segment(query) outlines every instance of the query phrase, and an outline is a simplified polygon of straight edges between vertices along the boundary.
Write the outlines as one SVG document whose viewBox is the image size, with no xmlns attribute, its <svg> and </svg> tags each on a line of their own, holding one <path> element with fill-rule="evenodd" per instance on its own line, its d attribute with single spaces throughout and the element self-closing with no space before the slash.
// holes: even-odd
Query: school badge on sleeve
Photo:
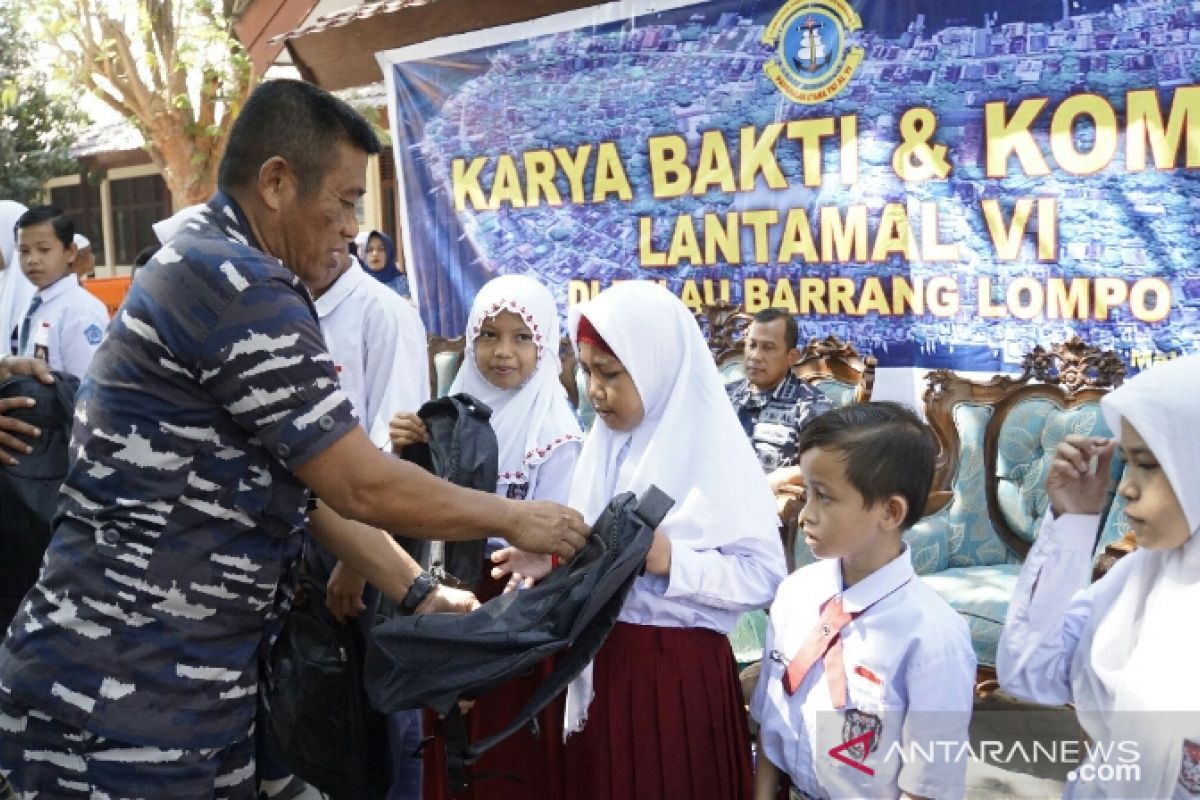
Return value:
<svg viewBox="0 0 1200 800">
<path fill-rule="evenodd" d="M 97 325 L 93 324 L 84 329 L 84 335 L 89 344 L 96 345 L 101 342 L 103 335 L 103 330 Z"/>
<path fill-rule="evenodd" d="M 1187 791 L 1192 794 L 1200 794 L 1200 744 L 1185 740 L 1183 747 L 1183 754 L 1178 783 Z"/>
</svg>

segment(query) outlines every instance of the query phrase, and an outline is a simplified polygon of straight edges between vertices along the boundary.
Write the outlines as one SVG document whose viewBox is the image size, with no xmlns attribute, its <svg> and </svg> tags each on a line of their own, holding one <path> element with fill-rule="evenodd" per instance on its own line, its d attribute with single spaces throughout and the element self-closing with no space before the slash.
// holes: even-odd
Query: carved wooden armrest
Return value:
<svg viewBox="0 0 1200 800">
<path fill-rule="evenodd" d="M 1137 548 L 1136 536 L 1131 530 L 1120 539 L 1107 545 L 1104 550 L 1095 560 L 1092 577 L 1093 582 L 1103 577 L 1119 559 L 1132 552 Z"/>
</svg>

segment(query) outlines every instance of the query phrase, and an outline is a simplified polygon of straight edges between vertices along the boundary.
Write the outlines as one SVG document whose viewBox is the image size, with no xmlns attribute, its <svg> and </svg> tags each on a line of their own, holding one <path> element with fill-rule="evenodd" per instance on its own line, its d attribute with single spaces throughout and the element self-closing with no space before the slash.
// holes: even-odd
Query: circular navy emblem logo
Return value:
<svg viewBox="0 0 1200 800">
<path fill-rule="evenodd" d="M 774 50 L 774 54 L 764 67 L 765 72 L 782 92 L 797 103 L 814 104 L 830 99 L 844 89 L 863 57 L 863 48 L 848 46 L 848 34 L 861 28 L 861 22 L 856 12 L 843 0 L 789 0 L 778 12 L 767 27 L 762 41 Z"/>
</svg>

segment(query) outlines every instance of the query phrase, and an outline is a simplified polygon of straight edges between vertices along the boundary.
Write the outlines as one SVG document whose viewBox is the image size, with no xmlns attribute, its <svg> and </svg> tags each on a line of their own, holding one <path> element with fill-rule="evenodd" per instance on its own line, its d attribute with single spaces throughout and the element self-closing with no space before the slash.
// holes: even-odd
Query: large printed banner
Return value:
<svg viewBox="0 0 1200 800">
<path fill-rule="evenodd" d="M 406 254 L 426 325 L 439 335 L 461 335 L 473 294 L 495 274 L 528 273 L 550 285 L 564 309 L 617 280 L 660 279 L 693 308 L 727 299 L 752 311 L 774 306 L 798 315 L 802 339 L 834 333 L 877 356 L 881 366 L 1006 371 L 1033 345 L 1064 341 L 1073 335 L 1121 353 L 1133 369 L 1200 347 L 1200 247 L 1200 3 L 1070 1 L 1067 18 L 1058 2 L 927 1 L 925 14 L 901 15 L 908 3 L 831 0 L 718 0 L 698 3 L 621 2 L 379 54 L 391 93 Z"/>
</svg>

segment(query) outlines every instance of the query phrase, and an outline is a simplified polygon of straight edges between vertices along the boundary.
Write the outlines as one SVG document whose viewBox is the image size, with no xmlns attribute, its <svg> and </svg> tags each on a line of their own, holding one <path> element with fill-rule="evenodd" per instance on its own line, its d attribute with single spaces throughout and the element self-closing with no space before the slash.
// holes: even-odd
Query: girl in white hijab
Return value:
<svg viewBox="0 0 1200 800">
<path fill-rule="evenodd" d="M 1101 400 L 1105 418 L 1118 440 L 1071 437 L 1057 449 L 1046 484 L 1052 508 L 1023 567 L 1000 643 L 998 669 L 1001 685 L 1014 695 L 1047 704 L 1072 703 L 1092 743 L 1087 763 L 1076 770 L 1063 795 L 1069 798 L 1193 798 L 1200 794 L 1200 541 L 1200 492 L 1197 488 L 1200 460 L 1200 354 L 1153 366 Z M 1095 535 L 1110 483 L 1108 466 L 1117 449 L 1128 463 L 1116 490 L 1126 502 L 1124 513 L 1137 538 L 1138 549 L 1121 559 L 1101 580 L 1089 585 Z"/>
<path fill-rule="evenodd" d="M 694 318 L 674 295 L 652 282 L 632 281 L 616 285 L 570 311 L 570 330 L 588 379 L 588 395 L 598 415 L 576 467 L 570 502 L 591 523 L 614 495 L 627 491 L 639 494 L 654 483 L 676 501 L 656 533 L 644 575 L 636 580 L 613 630 L 589 669 L 569 688 L 567 702 L 567 798 L 688 798 L 692 800 L 736 800 L 753 796 L 746 718 L 727 634 L 741 613 L 769 605 L 786 570 L 773 496 L 726 395 L 713 360 Z"/>
<path fill-rule="evenodd" d="M 565 503 L 575 459 L 582 445 L 582 433 L 560 381 L 561 363 L 559 355 L 560 328 L 556 304 L 549 290 L 538 281 L 523 275 L 509 275 L 495 278 L 484 285 L 474 300 L 465 334 L 466 342 L 463 363 L 450 389 L 451 394 L 465 392 L 485 402 L 492 410 L 491 422 L 499 444 L 498 493 L 516 499 L 551 499 Z M 527 345 L 528 359 L 521 353 L 521 342 L 514 343 L 515 353 L 507 354 L 503 326 L 505 318 Z M 555 469 L 540 469 L 560 451 L 566 454 Z M 557 484 L 548 497 L 549 482 Z"/>
<path fill-rule="evenodd" d="M 476 296 L 468 319 L 464 360 L 449 394 L 467 393 L 488 404 L 499 449 L 497 494 L 514 499 L 551 500 L 565 504 L 583 439 L 560 379 L 560 327 L 556 302 L 546 286 L 525 275 L 507 275 L 488 281 Z M 561 727 L 562 707 L 560 702 L 539 715 L 540 735 L 523 730 L 489 751 L 474 768 L 475 773 L 505 775 L 510 778 L 482 781 L 455 798 L 483 797 L 494 800 L 558 796 L 562 755 Z M 551 668 L 548 664 L 530 676 L 510 683 L 478 699 L 467 717 L 474 738 L 495 732 L 514 716 Z M 530 556 L 496 541 L 497 551 L 490 556 L 492 582 L 485 581 L 477 592 L 481 601 L 496 595 L 507 585 L 512 588 L 550 572 L 550 557 Z M 391 425 L 393 447 L 403 446 L 426 438 L 424 426 L 414 414 L 398 414 Z M 433 747 L 434 761 L 427 761 L 426 797 L 436 800 L 450 796 L 442 782 L 445 771 L 437 762 L 441 747 Z"/>
<path fill-rule="evenodd" d="M 14 331 L 23 319 L 36 289 L 23 273 L 16 257 L 15 223 L 27 209 L 24 205 L 11 201 L 0 201 L 0 356 L 11 354 Z"/>
</svg>

